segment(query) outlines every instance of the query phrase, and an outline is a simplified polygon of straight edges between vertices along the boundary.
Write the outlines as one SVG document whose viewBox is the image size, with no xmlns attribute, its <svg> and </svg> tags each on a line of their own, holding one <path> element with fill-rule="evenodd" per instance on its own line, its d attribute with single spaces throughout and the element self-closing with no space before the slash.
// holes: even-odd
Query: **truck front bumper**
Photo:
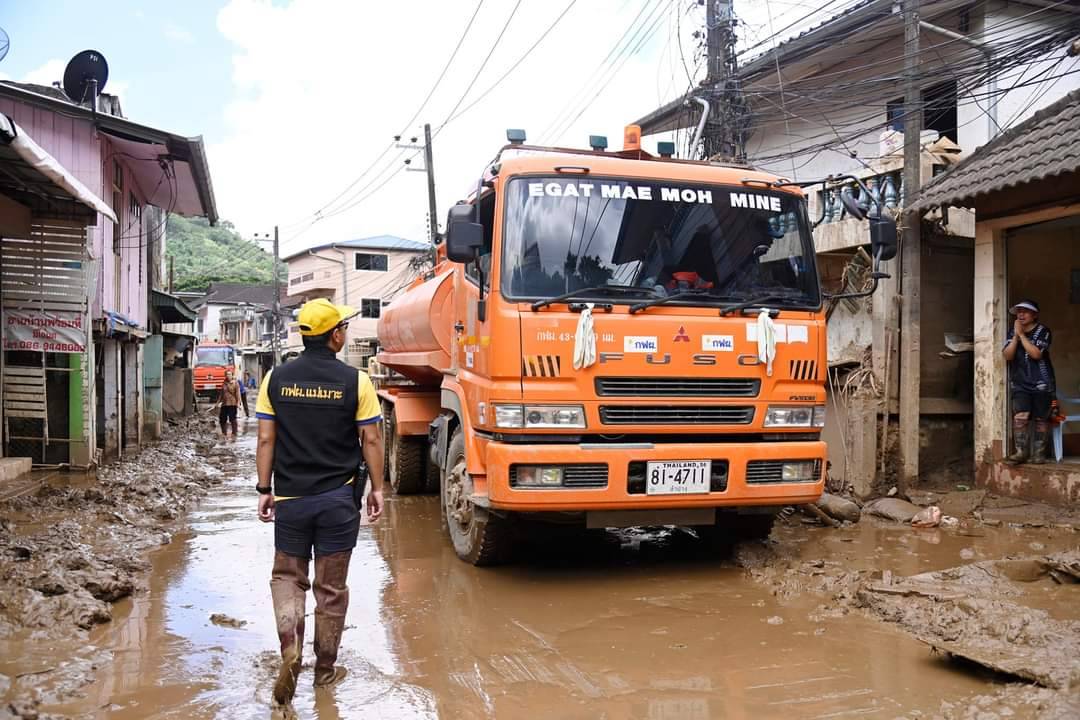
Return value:
<svg viewBox="0 0 1080 720">
<path fill-rule="evenodd" d="M 820 498 L 824 488 L 826 460 L 826 443 L 819 441 L 792 442 L 698 443 L 659 444 L 647 443 L 609 443 L 558 445 L 530 445 L 489 442 L 486 448 L 486 482 L 477 483 L 477 492 L 486 486 L 488 504 L 495 509 L 524 512 L 643 509 L 740 506 L 781 506 L 811 503 Z M 639 481 L 631 493 L 632 462 L 640 473 L 641 463 L 664 460 L 673 461 L 707 460 L 727 462 L 727 474 L 723 489 L 697 494 L 648 495 Z M 607 466 L 607 481 L 604 487 L 557 487 L 529 488 L 511 487 L 511 465 Z M 817 461 L 819 470 L 813 480 L 785 482 L 770 478 L 759 470 L 769 463 L 797 461 Z M 751 463 L 763 463 L 752 467 L 751 480 L 747 471 Z"/>
</svg>

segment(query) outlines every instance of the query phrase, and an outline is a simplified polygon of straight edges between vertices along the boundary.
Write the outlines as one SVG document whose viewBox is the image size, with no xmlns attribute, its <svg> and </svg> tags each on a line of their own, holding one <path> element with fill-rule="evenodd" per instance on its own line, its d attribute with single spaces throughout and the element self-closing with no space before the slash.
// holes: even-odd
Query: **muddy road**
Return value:
<svg viewBox="0 0 1080 720">
<path fill-rule="evenodd" d="M 980 527 L 966 531 L 920 530 L 867 518 L 857 525 L 825 530 L 796 521 L 778 526 L 769 543 L 737 546 L 727 558 L 716 558 L 687 532 L 662 530 L 548 538 L 510 567 L 480 570 L 459 562 L 443 537 L 436 498 L 393 498 L 381 523 L 363 528 L 350 570 L 351 602 L 340 659 L 351 671 L 345 683 L 331 691 L 311 689 L 310 629 L 295 712 L 303 718 L 643 718 L 649 720 L 792 717 L 1041 717 L 1040 691 L 1017 699 L 1004 677 L 934 652 L 902 627 L 873 616 L 858 599 L 858 583 L 941 570 L 980 561 L 1077 549 L 1080 535 L 1068 527 Z M 0 647 L 0 704 L 33 695 L 42 717 L 125 718 L 261 718 L 286 716 L 270 709 L 270 691 L 278 659 L 267 583 L 273 553 L 272 530 L 254 517 L 253 423 L 234 450 L 245 468 L 211 489 L 168 544 L 153 552 L 141 590 L 112 606 L 113 621 L 83 635 Z M 1015 597 L 1062 623 L 1080 620 L 1079 587 L 1043 580 L 1016 585 Z"/>
</svg>

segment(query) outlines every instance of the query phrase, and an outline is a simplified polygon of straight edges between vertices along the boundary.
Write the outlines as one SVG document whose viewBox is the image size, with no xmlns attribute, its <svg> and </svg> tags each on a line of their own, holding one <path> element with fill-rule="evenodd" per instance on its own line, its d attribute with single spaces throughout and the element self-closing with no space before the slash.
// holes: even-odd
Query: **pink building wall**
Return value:
<svg viewBox="0 0 1080 720">
<path fill-rule="evenodd" d="M 90 254 L 98 261 L 97 288 L 91 300 L 91 318 L 103 318 L 103 310 L 117 311 L 144 328 L 147 324 L 148 280 L 146 237 L 148 228 L 143 227 L 130 216 L 130 197 L 133 192 L 140 206 L 145 204 L 146 190 L 137 187 L 127 160 L 114 153 L 107 136 L 97 132 L 89 121 L 78 119 L 0 97 L 0 113 L 7 115 L 40 146 L 107 204 L 114 205 L 113 195 L 114 159 L 123 167 L 124 185 L 120 207 L 113 208 L 120 221 L 120 256 L 118 264 L 113 251 L 114 223 L 98 215 L 98 224 L 90 229 Z M 118 303 L 116 298 L 117 264 L 119 268 L 120 293 Z"/>
</svg>

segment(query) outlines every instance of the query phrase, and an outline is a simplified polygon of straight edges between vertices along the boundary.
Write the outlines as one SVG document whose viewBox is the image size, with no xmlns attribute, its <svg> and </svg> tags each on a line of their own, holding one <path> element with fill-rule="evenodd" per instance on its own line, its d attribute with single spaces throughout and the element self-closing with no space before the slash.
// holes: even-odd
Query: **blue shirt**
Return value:
<svg viewBox="0 0 1080 720">
<path fill-rule="evenodd" d="M 1038 392 L 1051 393 L 1055 392 L 1055 376 L 1049 353 L 1052 340 L 1051 330 L 1041 324 L 1037 324 L 1028 334 L 1028 341 L 1042 351 L 1040 359 L 1036 360 L 1031 358 L 1022 344 L 1018 344 L 1017 352 L 1013 360 L 1009 363 L 1010 381 L 1011 389 L 1026 392 Z M 1013 326 L 1009 326 L 1005 345 L 1007 346 L 1014 336 Z"/>
</svg>

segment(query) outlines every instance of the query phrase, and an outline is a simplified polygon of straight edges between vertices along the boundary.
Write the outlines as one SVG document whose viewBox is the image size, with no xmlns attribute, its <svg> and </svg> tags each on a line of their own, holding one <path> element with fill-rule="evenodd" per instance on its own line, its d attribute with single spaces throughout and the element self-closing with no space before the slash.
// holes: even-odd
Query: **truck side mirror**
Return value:
<svg viewBox="0 0 1080 720">
<path fill-rule="evenodd" d="M 875 261 L 887 261 L 892 259 L 896 256 L 898 248 L 897 229 L 895 221 L 890 217 L 878 217 L 870 216 L 869 221 L 869 229 L 872 252 Z"/>
<path fill-rule="evenodd" d="M 447 258 L 452 262 L 465 263 L 472 261 L 483 246 L 484 238 L 483 226 L 475 221 L 475 210 L 471 205 L 460 204 L 452 207 L 449 212 L 446 233 Z"/>
</svg>

